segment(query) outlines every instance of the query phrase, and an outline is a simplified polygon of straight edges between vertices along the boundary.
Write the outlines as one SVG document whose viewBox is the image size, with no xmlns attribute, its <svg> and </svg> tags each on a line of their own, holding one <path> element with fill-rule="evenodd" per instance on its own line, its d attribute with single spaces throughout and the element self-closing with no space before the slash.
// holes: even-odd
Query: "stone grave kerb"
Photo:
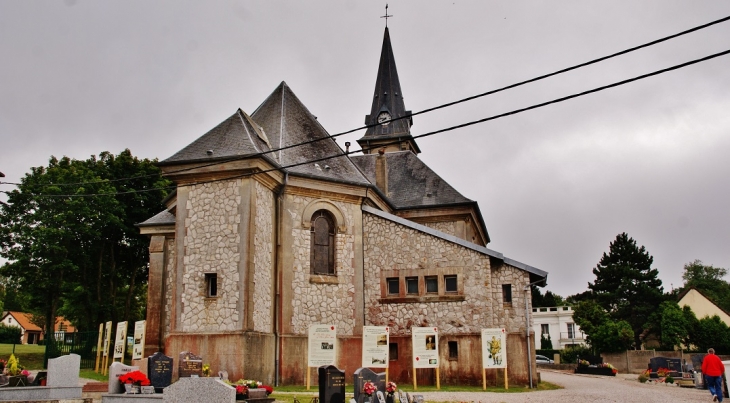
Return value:
<svg viewBox="0 0 730 403">
<path fill-rule="evenodd" d="M 185 378 L 181 378 L 177 381 L 163 390 L 163 403 L 169 403 L 209 402 L 235 402 L 236 393 L 235 388 L 214 377 L 192 378 L 189 377 Z"/>
</svg>

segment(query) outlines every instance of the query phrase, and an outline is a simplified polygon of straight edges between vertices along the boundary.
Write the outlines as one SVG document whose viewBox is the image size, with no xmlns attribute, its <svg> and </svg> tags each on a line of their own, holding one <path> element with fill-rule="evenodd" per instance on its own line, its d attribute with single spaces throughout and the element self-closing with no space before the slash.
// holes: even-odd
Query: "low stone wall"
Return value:
<svg viewBox="0 0 730 403">
<path fill-rule="evenodd" d="M 0 388 L 0 401 L 31 401 L 48 400 L 71 399 L 82 399 L 82 386 L 69 387 L 27 386 L 23 387 L 8 387 Z"/>
</svg>

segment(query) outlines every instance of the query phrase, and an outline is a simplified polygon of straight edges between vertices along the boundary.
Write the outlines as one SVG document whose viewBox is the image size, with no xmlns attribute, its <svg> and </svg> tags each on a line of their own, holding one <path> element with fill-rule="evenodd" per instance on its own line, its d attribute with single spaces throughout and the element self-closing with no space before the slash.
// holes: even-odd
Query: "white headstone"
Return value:
<svg viewBox="0 0 730 403">
<path fill-rule="evenodd" d="M 81 359 L 79 355 L 75 354 L 71 354 L 48 360 L 47 381 L 46 385 L 50 387 L 59 387 L 78 386 L 79 378 L 80 363 Z"/>
</svg>

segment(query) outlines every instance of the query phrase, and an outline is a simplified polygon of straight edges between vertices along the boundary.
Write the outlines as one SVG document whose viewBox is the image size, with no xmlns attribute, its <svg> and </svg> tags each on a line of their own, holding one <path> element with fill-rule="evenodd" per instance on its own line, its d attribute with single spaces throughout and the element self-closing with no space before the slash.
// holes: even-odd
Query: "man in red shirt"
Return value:
<svg viewBox="0 0 730 403">
<path fill-rule="evenodd" d="M 724 365 L 720 359 L 715 353 L 715 349 L 712 348 L 708 349 L 708 355 L 705 356 L 702 363 L 702 371 L 709 390 L 713 397 L 713 402 L 717 401 L 722 402 L 723 398 L 722 381 L 722 376 L 725 371 Z"/>
</svg>

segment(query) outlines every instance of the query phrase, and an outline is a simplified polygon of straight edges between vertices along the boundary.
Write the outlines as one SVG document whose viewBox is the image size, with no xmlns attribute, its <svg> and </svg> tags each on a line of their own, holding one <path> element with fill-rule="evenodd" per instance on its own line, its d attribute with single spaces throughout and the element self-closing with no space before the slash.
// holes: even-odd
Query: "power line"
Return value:
<svg viewBox="0 0 730 403">
<path fill-rule="evenodd" d="M 496 89 L 415 112 L 410 115 L 392 119 L 383 123 L 387 123 L 409 118 L 480 98 L 486 96 L 491 95 L 528 84 L 594 64 L 648 47 L 730 20 L 730 15 L 692 28 L 611 54 L 553 72 Z M 273 149 L 268 151 L 221 159 L 202 166 L 190 167 L 168 172 L 168 174 L 174 174 L 204 167 L 216 165 L 244 158 L 252 158 L 329 139 L 324 137 Z M 73 186 L 98 183 L 107 183 L 151 177 L 161 175 L 158 173 L 124 178 L 84 182 L 49 184 L 42 186 Z M 362 126 L 342 132 L 331 135 L 328 138 L 335 138 L 361 130 L 381 125 L 382 123 L 376 123 Z M 0 182 L 0 184 L 21 185 L 18 183 Z M 424 135 L 413 137 L 415 138 L 422 137 Z M 361 152 L 361 149 L 354 152 Z"/>
<path fill-rule="evenodd" d="M 521 113 L 598 92 L 668 72 L 713 59 L 725 55 L 730 54 L 730 50 L 721 52 L 652 72 L 592 89 L 544 102 L 477 120 L 464 123 L 415 136 L 413 136 L 414 139 L 426 137 L 445 132 Z M 359 149 L 339 154 L 274 168 L 248 173 L 221 178 L 185 184 L 184 186 L 191 186 L 203 184 L 243 178 L 258 174 L 280 170 L 323 161 L 339 157 L 344 157 L 348 155 L 361 152 L 363 149 Z M 104 196 L 115 195 L 115 193 L 108 193 L 106 194 L 50 195 L 36 194 L 36 196 L 47 197 L 81 197 Z M 118 194 L 134 193 L 136 191 L 126 191 Z M 141 191 L 152 191 L 160 189 L 146 189 Z M 395 140 L 392 144 L 399 143 Z"/>
</svg>

